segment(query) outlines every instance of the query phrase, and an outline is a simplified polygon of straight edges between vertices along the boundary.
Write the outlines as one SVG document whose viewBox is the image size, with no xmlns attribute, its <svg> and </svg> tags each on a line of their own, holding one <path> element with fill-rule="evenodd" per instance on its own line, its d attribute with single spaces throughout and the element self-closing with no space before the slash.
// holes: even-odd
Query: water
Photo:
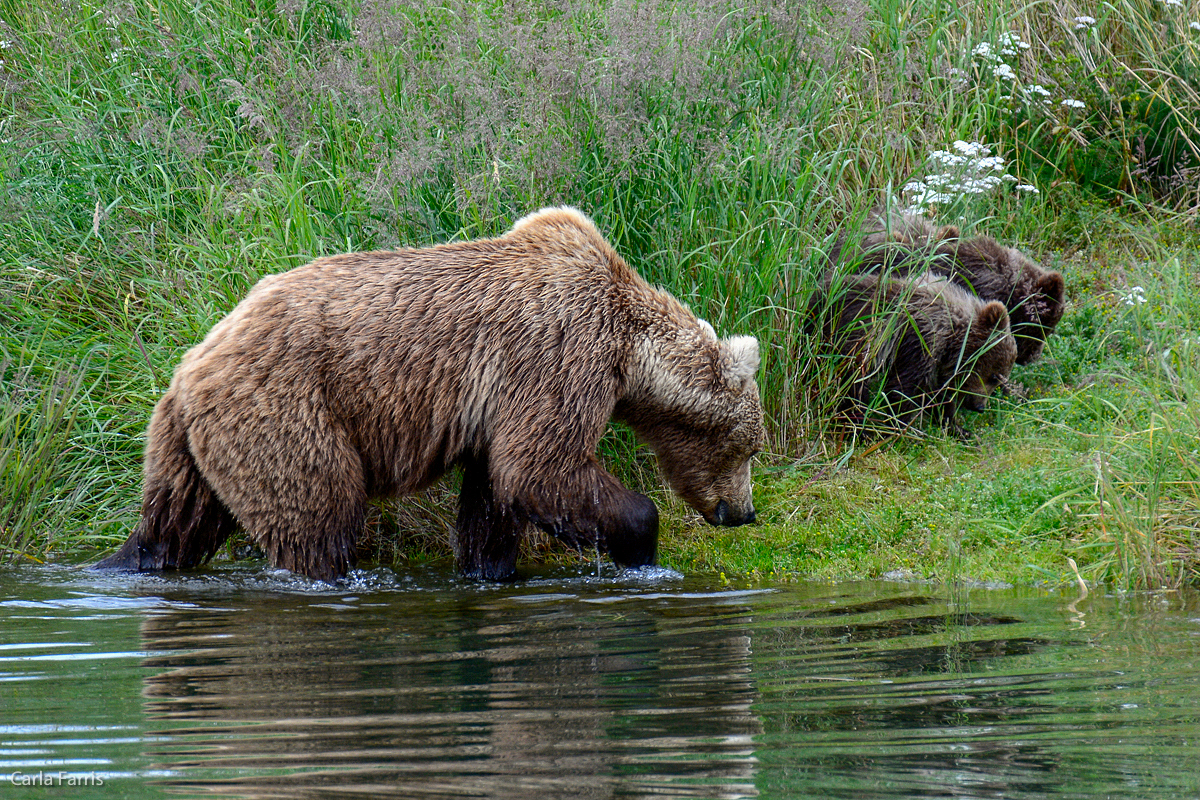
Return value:
<svg viewBox="0 0 1200 800">
<path fill-rule="evenodd" d="M 565 570 L 505 587 L 463 583 L 446 571 L 359 571 L 347 585 L 333 588 L 262 568 L 237 565 L 179 576 L 106 576 L 66 567 L 6 567 L 0 576 L 0 797 L 532 798 L 881 798 L 1200 797 L 1200 598 L 1191 593 L 1124 597 L 1018 590 L 972 590 L 894 583 L 727 586 L 712 576 L 678 576 L 664 571 L 600 578 Z"/>
</svg>

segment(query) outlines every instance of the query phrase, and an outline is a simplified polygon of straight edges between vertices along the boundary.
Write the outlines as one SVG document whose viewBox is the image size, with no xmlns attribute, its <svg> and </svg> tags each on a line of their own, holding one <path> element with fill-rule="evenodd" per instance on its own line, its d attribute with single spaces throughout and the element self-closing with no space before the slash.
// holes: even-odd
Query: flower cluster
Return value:
<svg viewBox="0 0 1200 800">
<path fill-rule="evenodd" d="M 1056 106 L 1056 100 L 1052 91 L 1038 83 L 1022 84 L 1019 80 L 1017 65 L 1005 59 L 1019 56 L 1023 52 L 1030 49 L 1030 44 L 1024 41 L 1015 33 L 1003 32 L 995 44 L 984 42 L 977 44 L 972 51 L 973 58 L 982 69 L 989 70 L 995 79 L 1011 84 L 1011 89 L 1006 85 L 998 99 L 1003 102 L 1011 102 L 1015 96 L 1028 105 L 1037 104 L 1045 106 Z M 1086 109 L 1086 104 L 1079 99 L 1067 97 L 1058 101 L 1057 105 L 1070 111 Z M 1089 29 L 1096 24 L 1095 18 L 1088 16 L 1078 16 L 1074 18 L 1075 30 Z"/>
<path fill-rule="evenodd" d="M 1119 293 L 1119 300 L 1127 306 L 1134 306 L 1143 304 L 1147 302 L 1145 290 L 1142 286 L 1133 286 L 1126 292 Z"/>
<path fill-rule="evenodd" d="M 954 141 L 950 149 L 933 151 L 926 160 L 926 176 L 922 179 L 908 182 L 902 190 L 909 211 L 916 212 L 935 205 L 946 205 L 964 197 L 984 194 L 997 189 L 1005 183 L 1017 184 L 1017 178 L 1006 173 L 1006 162 L 1002 157 L 992 154 L 992 150 L 979 142 Z M 1027 184 L 1019 184 L 1014 187 L 1022 192 L 1039 193 L 1035 186 Z"/>
</svg>

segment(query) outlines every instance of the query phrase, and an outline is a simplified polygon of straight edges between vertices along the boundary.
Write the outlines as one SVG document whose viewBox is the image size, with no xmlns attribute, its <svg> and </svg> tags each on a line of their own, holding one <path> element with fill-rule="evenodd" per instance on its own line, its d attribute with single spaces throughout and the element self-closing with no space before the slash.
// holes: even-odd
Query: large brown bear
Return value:
<svg viewBox="0 0 1200 800">
<path fill-rule="evenodd" d="M 1010 316 L 1012 331 L 1018 345 L 1017 364 L 1028 364 L 1040 357 L 1046 340 L 1062 318 L 1065 308 L 1065 287 L 1061 273 L 1046 270 L 1016 249 L 1003 246 L 990 237 L 982 235 L 964 239 L 956 226 L 934 227 L 925 217 L 909 214 L 887 213 L 875 208 L 871 213 L 863 230 L 861 244 L 856 248 L 849 247 L 845 241 L 840 242 L 834 260 L 846 264 L 848 256 L 857 257 L 864 267 L 891 269 L 896 275 L 917 274 L 926 271 L 949 278 L 986 301 L 998 301 L 1004 304 Z"/>
<path fill-rule="evenodd" d="M 956 421 L 956 410 L 984 411 L 988 397 L 1008 378 L 1018 352 L 1006 310 L 1000 302 L 985 302 L 946 279 L 928 278 L 910 281 L 873 274 L 832 275 L 826 282 L 822 301 L 825 311 L 824 335 L 828 343 L 849 360 L 849 387 L 842 411 L 861 423 L 878 393 L 886 411 L 907 425 L 924 412 L 955 433 L 961 432 Z"/>
<path fill-rule="evenodd" d="M 467 575 L 500 581 L 513 578 L 520 536 L 531 522 L 574 547 L 599 547 L 621 565 L 652 565 L 656 557 L 658 514 L 651 499 L 626 489 L 601 466 L 593 454 L 611 416 L 625 420 L 656 453 L 669 485 L 713 525 L 738 525 L 754 520 L 749 462 L 766 437 L 755 376 L 759 362 L 757 340 L 747 336 L 718 340 L 712 328 L 667 293 L 651 287 L 617 255 L 586 216 L 572 208 L 551 208 L 526 216 L 499 238 L 398 251 L 334 255 L 265 279 L 183 359 L 151 419 L 145 454 L 142 520 L 122 549 L 96 566 L 144 571 L 192 567 L 208 560 L 239 523 L 262 546 L 273 565 L 329 581 L 351 568 L 368 498 L 415 492 L 458 464 L 463 468 L 457 543 L 458 565 Z"/>
</svg>

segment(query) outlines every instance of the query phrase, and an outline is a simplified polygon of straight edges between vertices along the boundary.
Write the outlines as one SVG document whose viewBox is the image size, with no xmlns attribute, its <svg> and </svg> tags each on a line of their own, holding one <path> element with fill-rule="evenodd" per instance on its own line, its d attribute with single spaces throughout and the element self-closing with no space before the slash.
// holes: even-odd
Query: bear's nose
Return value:
<svg viewBox="0 0 1200 800">
<path fill-rule="evenodd" d="M 751 509 L 745 518 L 743 524 L 753 524 L 756 520 L 756 513 L 754 509 Z"/>
</svg>

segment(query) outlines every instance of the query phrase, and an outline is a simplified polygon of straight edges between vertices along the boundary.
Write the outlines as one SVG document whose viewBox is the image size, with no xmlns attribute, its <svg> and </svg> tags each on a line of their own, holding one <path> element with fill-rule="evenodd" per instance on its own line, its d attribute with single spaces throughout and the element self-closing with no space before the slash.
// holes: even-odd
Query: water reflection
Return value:
<svg viewBox="0 0 1200 800">
<path fill-rule="evenodd" d="M 152 751 L 162 766 L 180 774 L 173 786 L 204 785 L 209 792 L 251 796 L 314 796 L 326 790 L 373 795 L 522 798 L 540 795 L 580 797 L 756 797 L 753 737 L 763 728 L 751 711 L 756 695 L 751 675 L 748 608 L 713 596 L 686 599 L 609 585 L 601 601 L 573 592 L 537 593 L 471 589 L 407 594 L 393 603 L 365 603 L 353 596 L 315 599 L 296 595 L 259 598 L 253 605 L 227 604 L 220 608 L 168 608 L 149 614 L 140 626 L 146 649 L 160 653 L 143 662 L 154 670 L 143 690 L 155 733 L 167 740 Z"/>
<path fill-rule="evenodd" d="M 555 574 L 509 587 L 483 587 L 434 571 L 360 573 L 350 586 L 329 587 L 275 572 L 238 566 L 182 575 L 106 577 L 53 568 L 0 569 L 0 787 L 17 772 L 58 771 L 103 777 L 103 788 L 72 789 L 71 797 L 627 797 L 1028 798 L 1097 796 L 1157 800 L 1200 795 L 1200 597 L 1191 592 L 1154 596 L 1056 595 L 1029 590 L 973 592 L 919 585 L 773 585 L 735 590 L 702 575 L 683 580 Z M 62 796 L 64 789 L 20 787 L 21 799 Z"/>
<path fill-rule="evenodd" d="M 754 655 L 767 663 L 791 662 L 780 679 L 759 684 L 761 697 L 755 708 L 765 721 L 758 752 L 765 753 L 760 789 L 785 796 L 790 786 L 820 786 L 822 795 L 843 798 L 945 797 L 964 798 L 1073 796 L 1138 797 L 1197 796 L 1200 755 L 1189 736 L 1180 736 L 1200 708 L 1195 660 L 1180 661 L 1178 649 L 1165 659 L 1161 673 L 1108 641 L 1117 637 L 1111 627 L 1074 639 L 1065 634 L 1074 608 L 1046 623 L 1044 605 L 1026 603 L 1042 620 L 1001 613 L 958 612 L 945 607 L 930 597 L 903 597 L 847 605 L 817 614 L 793 614 L 768 637 L 758 636 Z M 1145 719 L 1139 702 L 1118 702 L 1123 694 L 1160 707 L 1172 691 L 1182 700 L 1178 711 L 1163 715 L 1183 725 L 1142 737 L 1132 731 Z M 1168 634 L 1165 638 L 1190 658 L 1197 654 L 1196 642 Z M 1146 758 L 1172 767 L 1147 773 L 1128 766 Z M 1142 634 L 1161 641 L 1163 632 L 1150 626 Z M 1160 680 L 1127 677 L 1148 670 Z M 874 619 L 902 608 L 906 616 Z"/>
</svg>

